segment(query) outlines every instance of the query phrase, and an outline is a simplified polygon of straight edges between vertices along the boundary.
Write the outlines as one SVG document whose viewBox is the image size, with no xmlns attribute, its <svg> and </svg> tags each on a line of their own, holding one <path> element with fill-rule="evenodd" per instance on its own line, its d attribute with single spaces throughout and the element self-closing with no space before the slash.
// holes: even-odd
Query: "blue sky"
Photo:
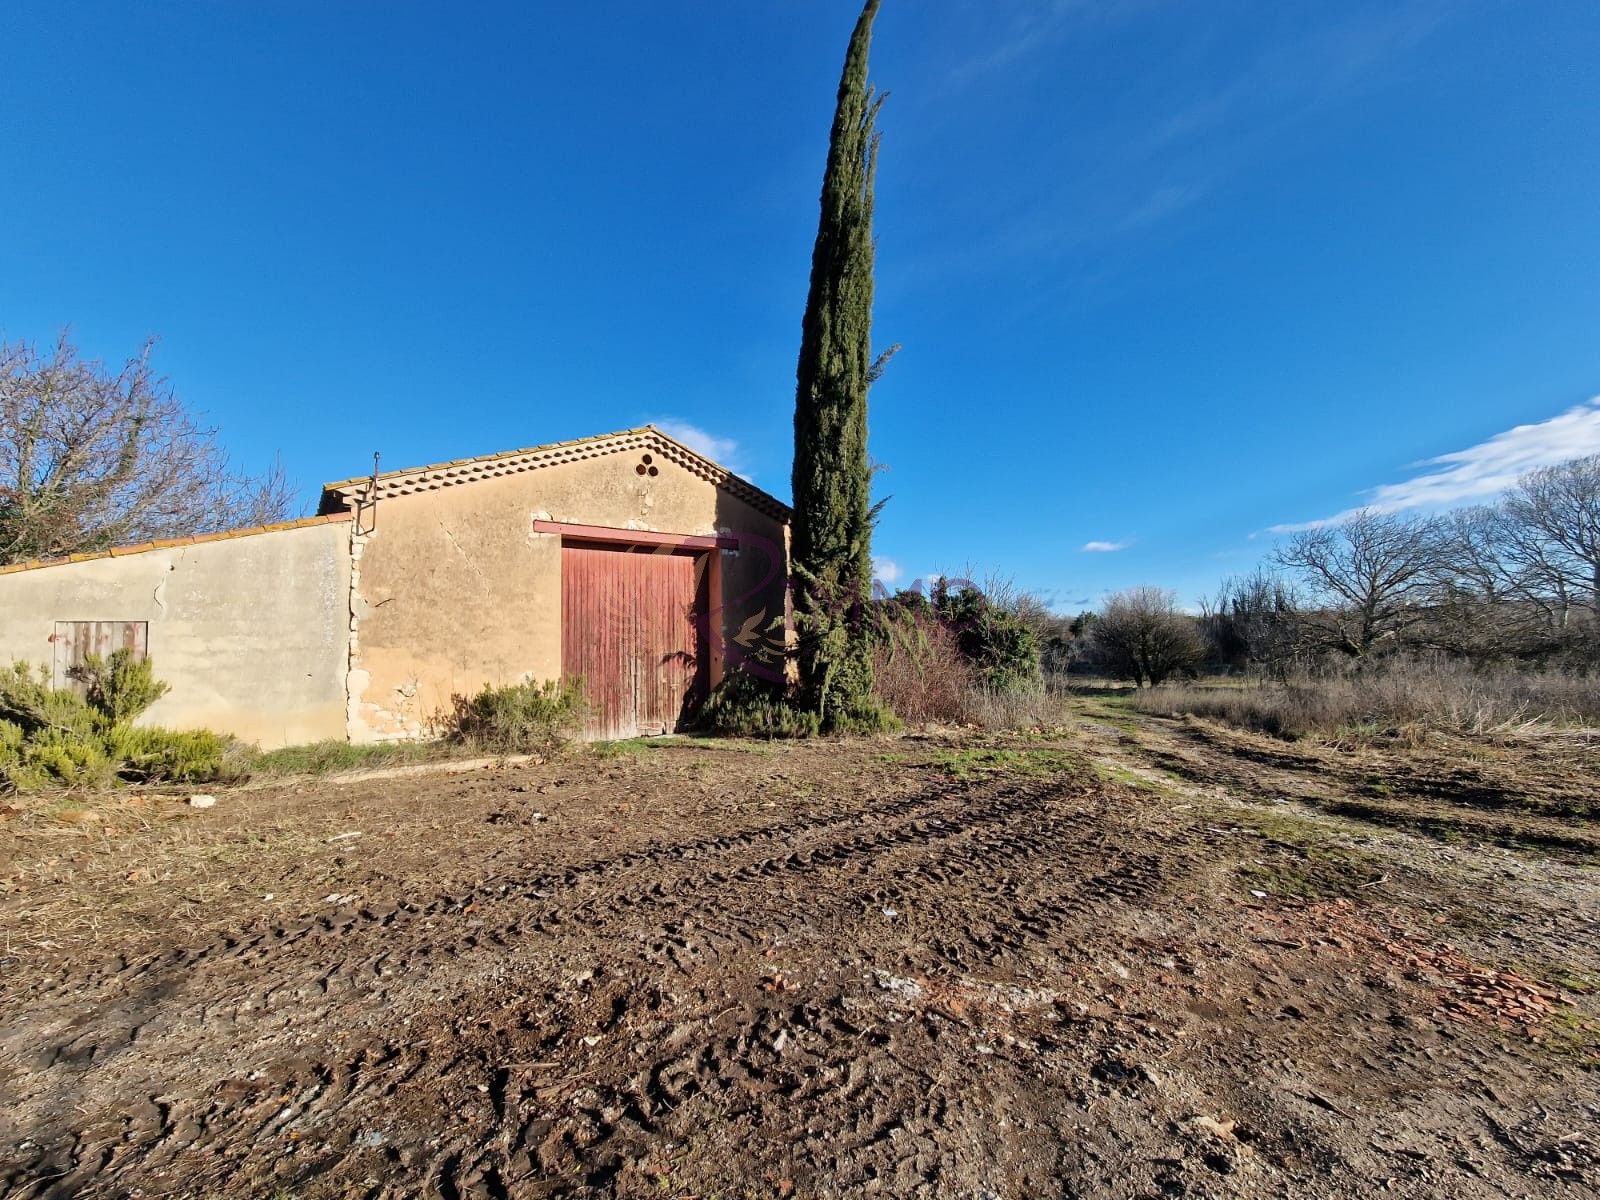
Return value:
<svg viewBox="0 0 1600 1200">
<path fill-rule="evenodd" d="M 885 0 L 873 52 L 873 77 L 892 94 L 881 116 L 877 340 L 905 346 L 872 396 L 871 445 L 889 501 L 876 542 L 889 581 L 997 567 L 1071 612 L 1122 586 L 1158 582 L 1193 600 L 1260 558 L 1279 530 L 1375 501 L 1400 510 L 1472 502 L 1525 466 L 1600 450 L 1600 7 L 1591 0 L 1328 3 L 1124 0 Z M 119 360 L 157 333 L 159 367 L 247 465 L 281 457 L 304 490 L 367 470 L 374 449 L 394 468 L 655 422 L 682 432 L 787 499 L 795 363 L 828 121 L 856 0 L 594 0 L 589 4 L 12 3 L 0 10 L 0 334 L 45 341 L 66 325 L 87 355 Z"/>
</svg>

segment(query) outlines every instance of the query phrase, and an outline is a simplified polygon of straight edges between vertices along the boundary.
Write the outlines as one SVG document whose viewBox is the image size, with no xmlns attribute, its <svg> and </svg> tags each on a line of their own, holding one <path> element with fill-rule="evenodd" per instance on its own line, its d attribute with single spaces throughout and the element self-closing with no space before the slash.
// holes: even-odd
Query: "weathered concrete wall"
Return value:
<svg viewBox="0 0 1600 1200">
<path fill-rule="evenodd" d="M 148 621 L 148 649 L 158 675 L 171 689 L 142 719 L 144 723 L 227 732 L 267 748 L 345 736 L 349 622 L 349 521 L 335 521 L 40 567 L 0 575 L 0 662 L 20 660 L 51 665 L 54 649 L 50 641 L 56 621 Z"/>
<path fill-rule="evenodd" d="M 353 742 L 417 736 L 446 708 L 453 693 L 471 694 L 486 684 L 558 678 L 561 673 L 560 536 L 534 531 L 538 520 L 691 535 L 731 535 L 743 539 L 739 551 L 720 551 L 722 598 L 714 621 L 729 639 L 782 615 L 786 568 L 785 525 L 678 465 L 656 457 L 657 475 L 639 475 L 640 453 L 620 452 L 378 501 L 371 535 L 357 537 L 349 733 Z M 735 646 L 731 659 L 754 647 L 755 635 L 745 633 L 747 647 Z"/>
</svg>

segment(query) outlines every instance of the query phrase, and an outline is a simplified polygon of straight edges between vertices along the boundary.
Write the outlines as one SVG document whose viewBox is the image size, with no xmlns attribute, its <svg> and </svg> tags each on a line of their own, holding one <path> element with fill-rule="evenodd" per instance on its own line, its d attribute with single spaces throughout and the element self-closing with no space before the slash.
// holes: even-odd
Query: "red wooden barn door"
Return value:
<svg viewBox="0 0 1600 1200">
<path fill-rule="evenodd" d="M 591 709 L 585 733 L 593 738 L 623 738 L 674 731 L 704 696 L 708 674 L 706 656 L 700 643 L 707 592 L 706 555 L 671 548 L 562 542 L 562 670 L 568 678 L 582 677 Z"/>
</svg>

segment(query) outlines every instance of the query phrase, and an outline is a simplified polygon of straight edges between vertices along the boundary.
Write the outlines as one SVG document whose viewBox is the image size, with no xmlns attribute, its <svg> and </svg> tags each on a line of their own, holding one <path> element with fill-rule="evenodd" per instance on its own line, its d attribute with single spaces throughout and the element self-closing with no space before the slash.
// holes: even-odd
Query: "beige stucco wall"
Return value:
<svg viewBox="0 0 1600 1200">
<path fill-rule="evenodd" d="M 716 622 L 732 638 L 757 616 L 761 625 L 783 613 L 785 526 L 658 454 L 658 476 L 638 475 L 639 451 L 626 451 L 379 501 L 357 540 L 349 731 L 353 742 L 418 736 L 446 706 L 453 693 L 470 694 L 485 685 L 561 676 L 560 536 L 535 531 L 536 520 L 693 535 L 732 535 L 745 539 L 739 551 L 719 551 L 723 592 Z"/>
<path fill-rule="evenodd" d="M 148 649 L 158 675 L 171 689 L 142 719 L 143 723 L 227 732 L 267 748 L 345 736 L 349 622 L 349 521 L 338 521 L 0 574 L 0 662 L 20 660 L 51 665 L 54 651 L 50 641 L 56 621 L 148 621 Z"/>
</svg>

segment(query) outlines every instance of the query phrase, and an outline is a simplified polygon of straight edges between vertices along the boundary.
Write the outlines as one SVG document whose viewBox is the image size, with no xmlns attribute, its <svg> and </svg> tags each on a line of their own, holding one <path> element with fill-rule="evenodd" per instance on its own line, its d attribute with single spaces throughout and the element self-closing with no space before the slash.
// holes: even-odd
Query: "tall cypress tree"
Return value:
<svg viewBox="0 0 1600 1200">
<path fill-rule="evenodd" d="M 797 374 L 793 484 L 795 514 L 792 535 L 802 705 L 820 715 L 824 729 L 857 726 L 874 721 L 871 660 L 860 621 L 871 583 L 871 469 L 867 452 L 867 395 L 872 372 L 870 329 L 874 286 L 873 197 L 879 137 L 873 126 L 883 99 L 868 85 L 868 58 L 872 27 L 881 0 L 867 0 L 849 42 L 832 126 Z"/>
</svg>

